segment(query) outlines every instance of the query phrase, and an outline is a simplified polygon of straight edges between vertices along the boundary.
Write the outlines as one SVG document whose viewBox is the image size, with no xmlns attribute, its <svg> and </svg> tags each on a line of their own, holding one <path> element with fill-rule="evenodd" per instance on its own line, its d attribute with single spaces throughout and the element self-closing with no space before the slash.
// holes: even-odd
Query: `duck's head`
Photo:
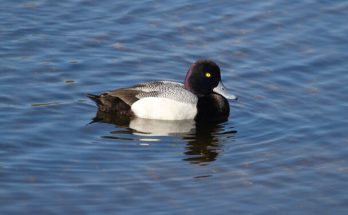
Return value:
<svg viewBox="0 0 348 215">
<path fill-rule="evenodd" d="M 190 66 L 185 79 L 185 88 L 193 93 L 199 97 L 215 93 L 219 94 L 228 99 L 232 99 L 236 100 L 237 97 L 229 93 L 222 83 L 221 79 L 221 75 L 219 66 L 214 62 L 210 60 L 198 60 Z"/>
</svg>

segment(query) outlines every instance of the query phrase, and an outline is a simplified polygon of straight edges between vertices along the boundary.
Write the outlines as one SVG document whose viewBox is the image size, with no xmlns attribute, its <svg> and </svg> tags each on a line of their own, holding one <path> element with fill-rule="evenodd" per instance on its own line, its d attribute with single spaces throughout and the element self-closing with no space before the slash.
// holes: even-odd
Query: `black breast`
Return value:
<svg viewBox="0 0 348 215">
<path fill-rule="evenodd" d="M 222 96 L 218 94 L 209 94 L 211 95 L 204 96 L 199 98 L 198 101 L 197 106 L 198 112 L 196 118 L 197 121 L 216 121 L 225 120 L 228 118 L 230 110 L 228 100 Z"/>
</svg>

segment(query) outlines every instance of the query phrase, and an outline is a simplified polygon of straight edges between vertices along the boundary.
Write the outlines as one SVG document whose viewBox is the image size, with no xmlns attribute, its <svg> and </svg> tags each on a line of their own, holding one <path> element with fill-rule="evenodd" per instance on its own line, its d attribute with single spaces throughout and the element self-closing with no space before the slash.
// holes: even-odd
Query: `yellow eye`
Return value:
<svg viewBox="0 0 348 215">
<path fill-rule="evenodd" d="M 206 79 L 207 78 L 211 78 L 211 73 L 207 72 L 205 74 Z"/>
</svg>

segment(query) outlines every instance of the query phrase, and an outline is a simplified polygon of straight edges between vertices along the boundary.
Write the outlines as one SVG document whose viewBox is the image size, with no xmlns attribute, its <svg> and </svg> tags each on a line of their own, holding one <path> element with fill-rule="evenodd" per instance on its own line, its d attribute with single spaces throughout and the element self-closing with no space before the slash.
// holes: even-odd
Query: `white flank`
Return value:
<svg viewBox="0 0 348 215">
<path fill-rule="evenodd" d="M 143 98 L 135 102 L 131 107 L 131 108 L 135 115 L 141 118 L 149 119 L 170 120 L 177 120 L 192 119 L 196 116 L 197 112 L 196 104 L 185 103 L 166 98 L 150 97 L 146 97 L 148 98 Z"/>
</svg>

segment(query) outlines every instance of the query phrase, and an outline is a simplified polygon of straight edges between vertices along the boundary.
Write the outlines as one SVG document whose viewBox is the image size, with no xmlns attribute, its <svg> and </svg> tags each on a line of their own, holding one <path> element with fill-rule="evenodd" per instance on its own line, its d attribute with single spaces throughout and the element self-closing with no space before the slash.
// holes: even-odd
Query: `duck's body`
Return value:
<svg viewBox="0 0 348 215">
<path fill-rule="evenodd" d="M 213 61 L 203 60 L 197 62 L 190 67 L 185 80 L 185 84 L 172 81 L 156 81 L 139 84 L 131 87 L 118 89 L 104 93 L 100 95 L 93 95 L 89 94 L 88 97 L 95 101 L 100 111 L 134 117 L 138 117 L 148 119 L 171 120 L 177 120 L 194 119 L 198 120 L 212 118 L 228 117 L 229 113 L 229 105 L 227 100 L 221 94 L 215 92 L 224 90 L 223 86 L 219 84 L 220 78 L 220 72 L 219 68 Z"/>
<path fill-rule="evenodd" d="M 107 112 L 115 112 L 132 116 L 136 116 L 141 118 L 154 119 L 176 120 L 193 119 L 197 113 L 197 106 L 198 98 L 192 93 L 184 88 L 184 85 L 180 83 L 172 81 L 154 81 L 136 85 L 131 87 L 118 89 L 104 93 L 99 96 L 90 95 L 88 96 L 97 102 L 99 110 Z"/>
</svg>

